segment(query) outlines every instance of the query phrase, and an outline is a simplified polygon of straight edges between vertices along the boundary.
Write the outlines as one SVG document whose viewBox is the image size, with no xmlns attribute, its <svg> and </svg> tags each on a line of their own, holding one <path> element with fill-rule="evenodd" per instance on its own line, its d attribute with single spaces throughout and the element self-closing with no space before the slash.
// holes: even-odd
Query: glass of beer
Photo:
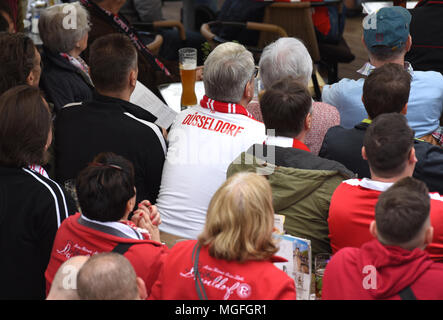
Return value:
<svg viewBox="0 0 443 320">
<path fill-rule="evenodd" d="M 179 64 L 181 80 L 182 85 L 181 106 L 182 110 L 189 106 L 197 105 L 197 98 L 195 92 L 196 73 L 197 61 L 197 50 L 194 48 L 183 48 L 179 50 Z"/>
<path fill-rule="evenodd" d="M 315 256 L 315 292 L 316 298 L 317 300 L 321 300 L 322 294 L 322 282 L 326 266 L 331 258 L 331 255 L 328 253 L 320 253 Z"/>
</svg>

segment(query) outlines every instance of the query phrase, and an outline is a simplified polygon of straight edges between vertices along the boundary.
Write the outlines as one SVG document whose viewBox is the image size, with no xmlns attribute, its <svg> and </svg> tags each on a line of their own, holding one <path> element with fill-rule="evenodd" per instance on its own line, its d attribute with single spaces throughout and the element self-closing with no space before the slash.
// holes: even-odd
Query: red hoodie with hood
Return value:
<svg viewBox="0 0 443 320">
<path fill-rule="evenodd" d="M 395 246 L 384 246 L 377 240 L 373 240 L 358 248 L 345 248 L 340 250 L 333 256 L 326 269 L 323 280 L 322 299 L 327 300 L 400 300 L 399 292 L 409 286 L 418 300 L 426 300 L 443 299 L 443 264 L 433 262 L 425 251 L 417 248 L 411 251 Z"/>
</svg>

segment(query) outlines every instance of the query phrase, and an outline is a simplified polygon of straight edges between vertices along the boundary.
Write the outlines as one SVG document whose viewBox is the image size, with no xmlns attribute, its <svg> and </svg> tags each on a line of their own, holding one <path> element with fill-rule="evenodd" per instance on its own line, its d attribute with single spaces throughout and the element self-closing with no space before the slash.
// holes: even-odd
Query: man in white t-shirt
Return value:
<svg viewBox="0 0 443 320">
<path fill-rule="evenodd" d="M 203 228 L 209 203 L 213 195 L 225 180 L 227 167 L 239 154 L 255 143 L 262 143 L 265 139 L 265 128 L 263 123 L 255 120 L 245 107 L 253 97 L 254 89 L 255 66 L 252 54 L 241 45 L 232 42 L 222 44 L 215 48 L 208 57 L 204 66 L 204 85 L 206 94 L 199 104 L 181 112 L 177 117 L 169 134 L 169 147 L 163 173 L 159 196 L 156 204 L 163 220 L 160 227 L 162 240 L 170 246 L 179 238 L 196 239 Z"/>
</svg>

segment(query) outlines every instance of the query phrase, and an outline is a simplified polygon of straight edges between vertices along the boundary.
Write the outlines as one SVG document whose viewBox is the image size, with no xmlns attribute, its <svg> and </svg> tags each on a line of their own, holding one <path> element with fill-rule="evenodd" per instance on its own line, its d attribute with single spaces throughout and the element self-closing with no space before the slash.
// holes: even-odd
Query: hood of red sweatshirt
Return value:
<svg viewBox="0 0 443 320">
<path fill-rule="evenodd" d="M 375 299 L 384 299 L 389 298 L 399 293 L 400 291 L 413 284 L 433 263 L 429 258 L 427 253 L 420 249 L 416 249 L 409 251 L 399 247 L 393 246 L 384 246 L 378 240 L 374 240 L 362 245 L 357 264 L 361 271 L 366 267 L 366 275 L 369 276 L 371 272 L 375 272 L 375 281 L 368 290 Z"/>
</svg>

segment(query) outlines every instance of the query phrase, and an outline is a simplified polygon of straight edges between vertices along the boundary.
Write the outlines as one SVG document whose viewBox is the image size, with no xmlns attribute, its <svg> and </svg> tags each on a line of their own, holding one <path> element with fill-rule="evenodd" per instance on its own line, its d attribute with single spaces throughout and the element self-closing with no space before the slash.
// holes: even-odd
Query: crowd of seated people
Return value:
<svg viewBox="0 0 443 320">
<path fill-rule="evenodd" d="M 83 0 L 79 2 L 52 6 L 43 11 L 39 24 L 43 47 L 37 48 L 29 37 L 19 32 L 0 14 L 0 112 L 0 249 L 6 259 L 0 259 L 0 299 L 95 300 L 183 300 L 206 299 L 296 300 L 298 288 L 294 278 L 277 267 L 286 260 L 278 255 L 279 242 L 275 236 L 275 214 L 284 216 L 284 232 L 310 241 L 313 258 L 322 252 L 333 255 L 324 274 L 323 299 L 443 299 L 443 292 L 439 284 L 443 278 L 443 154 L 440 122 L 443 108 L 443 75 L 434 71 L 414 71 L 404 58 L 412 43 L 409 28 L 412 16 L 402 7 L 383 8 L 373 15 L 376 28 L 362 28 L 370 63 L 361 71 L 366 75 L 357 81 L 346 79 L 324 88 L 323 102 L 313 101 L 307 85 L 313 71 L 308 50 L 297 38 L 282 38 L 264 48 L 257 72 L 252 53 L 235 41 L 220 44 L 209 54 L 203 65 L 204 96 L 197 104 L 179 112 L 170 128 L 159 128 L 154 115 L 129 100 L 139 80 L 154 92 L 169 68 L 142 47 L 134 29 L 119 32 L 118 13 L 125 1 Z M 64 7 L 71 4 L 77 11 L 77 29 L 63 30 Z M 256 76 L 262 77 L 263 90 L 254 101 Z M 388 17 L 396 27 L 387 28 L 384 23 Z M 366 264 L 374 268 L 361 273 Z"/>
</svg>

